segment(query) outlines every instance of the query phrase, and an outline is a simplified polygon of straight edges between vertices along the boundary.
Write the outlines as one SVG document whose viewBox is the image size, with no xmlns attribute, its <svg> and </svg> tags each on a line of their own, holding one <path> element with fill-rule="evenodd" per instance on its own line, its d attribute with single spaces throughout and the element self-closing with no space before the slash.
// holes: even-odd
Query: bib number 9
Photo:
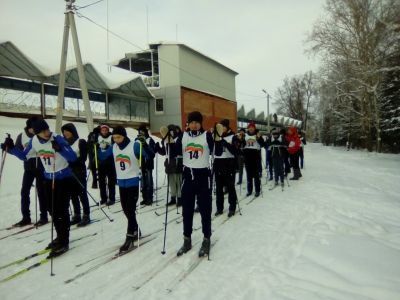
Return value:
<svg viewBox="0 0 400 300">
<path fill-rule="evenodd" d="M 120 162 L 120 167 L 121 171 L 124 171 L 126 169 L 125 162 L 121 161 Z"/>
</svg>

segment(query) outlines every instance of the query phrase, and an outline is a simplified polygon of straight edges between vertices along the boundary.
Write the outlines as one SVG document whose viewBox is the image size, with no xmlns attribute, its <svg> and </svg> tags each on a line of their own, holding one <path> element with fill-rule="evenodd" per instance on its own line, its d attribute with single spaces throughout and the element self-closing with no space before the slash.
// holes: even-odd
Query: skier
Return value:
<svg viewBox="0 0 400 300">
<path fill-rule="evenodd" d="M 289 154 L 287 148 L 288 147 L 284 147 L 286 148 L 283 148 L 283 152 L 284 168 L 284 176 L 287 177 L 290 172 L 291 174 L 291 168 L 289 160 Z M 285 145 L 288 146 L 289 143 L 287 142 L 286 137 L 286 129 L 284 128 L 283 127 L 280 131 L 281 136 L 284 137 L 283 141 Z"/>
<path fill-rule="evenodd" d="M 27 159 L 24 163 L 24 171 L 21 192 L 21 206 L 22 220 L 12 226 L 20 227 L 31 224 L 30 212 L 29 208 L 30 204 L 30 192 L 34 179 L 35 181 L 35 187 L 37 190 L 37 194 L 39 202 L 40 218 L 34 226 L 40 226 L 48 223 L 47 206 L 44 191 L 43 166 L 42 163 L 32 151 L 27 154 Z M 15 146 L 22 151 L 27 147 L 34 134 L 33 128 L 33 123 L 40 118 L 33 116 L 26 121 L 26 126 L 23 132 L 18 135 L 16 141 Z"/>
<path fill-rule="evenodd" d="M 277 129 L 273 129 L 271 138 L 267 141 L 271 150 L 271 159 L 275 177 L 275 186 L 278 186 L 279 182 L 279 178 L 282 188 L 284 187 L 284 150 L 286 146 L 282 137 Z"/>
<path fill-rule="evenodd" d="M 271 149 L 270 150 L 269 145 L 266 144 L 265 146 L 266 158 L 266 164 L 267 180 L 272 181 L 273 179 L 273 166 L 272 162 Z M 266 136 L 266 140 L 272 139 L 271 138 L 271 134 Z M 269 179 L 268 176 L 268 172 L 269 174 Z"/>
<path fill-rule="evenodd" d="M 92 189 L 97 189 L 98 187 L 98 172 L 97 168 L 98 166 L 97 153 L 95 154 L 96 149 L 97 151 L 97 145 L 98 137 L 100 133 L 100 126 L 98 126 L 93 129 L 95 130 L 88 135 L 88 139 L 87 141 L 88 147 L 89 165 L 88 167 L 92 175 Z"/>
<path fill-rule="evenodd" d="M 246 144 L 243 151 L 244 152 L 246 173 L 247 175 L 247 196 L 251 195 L 253 191 L 253 181 L 254 179 L 255 191 L 255 197 L 258 197 L 260 195 L 261 187 L 260 177 L 261 153 L 261 147 L 263 147 L 265 143 L 260 133 L 256 130 L 256 126 L 254 122 L 250 122 L 248 126 L 248 130 L 245 136 L 245 140 Z"/>
<path fill-rule="evenodd" d="M 148 154 L 146 158 L 142 158 L 143 160 L 141 166 L 142 177 L 142 181 L 141 190 L 143 199 L 140 204 L 143 205 L 153 205 L 153 193 L 154 189 L 153 178 L 154 160 L 155 154 L 155 141 L 151 138 L 145 125 L 141 125 L 138 130 L 138 135 L 136 140 L 147 146 L 148 146 Z"/>
<path fill-rule="evenodd" d="M 302 132 L 300 130 L 298 134 L 298 135 L 300 139 L 301 143 L 299 152 L 300 164 L 301 169 L 303 169 L 304 163 L 304 147 L 306 144 L 306 139 Z"/>
<path fill-rule="evenodd" d="M 14 146 L 13 140 L 7 137 L 4 143 L 7 147 L 8 151 L 22 160 L 26 160 L 28 152 L 39 156 L 42 161 L 44 167 L 45 191 L 49 213 L 52 217 L 57 235 L 57 236 L 48 246 L 51 251 L 48 257 L 54 257 L 62 254 L 69 250 L 69 237 L 70 223 L 68 207 L 73 178 L 71 169 L 69 167 L 69 163 L 74 162 L 77 158 L 75 153 L 64 138 L 51 132 L 47 123 L 45 120 L 38 120 L 32 124 L 35 135 L 31 140 L 26 148 L 22 151 Z"/>
<path fill-rule="evenodd" d="M 289 128 L 286 135 L 286 140 L 288 144 L 288 151 L 290 158 L 290 163 L 293 170 L 294 176 L 289 180 L 298 180 L 302 175 L 300 171 L 299 164 L 299 153 L 301 141 L 300 140 L 297 133 L 297 129 L 294 127 L 289 127 Z"/>
<path fill-rule="evenodd" d="M 237 134 L 239 144 L 238 145 L 237 161 L 238 177 L 239 177 L 238 180 L 237 185 L 241 185 L 242 183 L 243 176 L 244 162 L 243 148 L 245 147 L 245 133 L 246 133 L 244 128 L 241 128 Z"/>
<path fill-rule="evenodd" d="M 213 137 L 211 133 L 205 132 L 202 126 L 203 117 L 201 113 L 196 110 L 188 114 L 189 131 L 184 132 L 183 136 L 179 137 L 174 145 L 176 149 L 175 153 L 183 156 L 183 173 L 182 196 L 182 205 L 183 225 L 184 243 L 177 253 L 177 256 L 181 256 L 192 248 L 191 238 L 195 203 L 196 196 L 202 221 L 202 229 L 204 237 L 199 253 L 199 257 L 208 255 L 210 250 L 211 224 L 212 202 L 212 187 L 209 157 L 213 154 L 218 155 L 222 155 L 222 150 L 221 143 L 214 143 L 214 139 L 218 142 L 221 138 L 217 135 Z M 219 134 L 222 134 L 222 128 L 218 125 Z M 161 127 L 160 132 L 164 131 Z"/>
<path fill-rule="evenodd" d="M 86 167 L 85 163 L 87 158 L 87 142 L 83 139 L 79 139 L 79 136 L 75 126 L 71 123 L 67 123 L 61 128 L 63 135 L 77 156 L 77 161 L 70 163 L 70 166 L 74 175 L 73 186 L 71 192 L 71 199 L 73 206 L 74 214 L 70 223 L 72 225 L 77 224 L 78 227 L 82 227 L 88 225 L 90 222 L 90 210 L 87 192 L 86 171 Z M 83 213 L 83 217 L 81 218 L 80 202 L 82 203 Z"/>
<path fill-rule="evenodd" d="M 171 198 L 168 205 L 177 205 L 178 207 L 182 206 L 181 195 L 182 177 L 182 173 L 183 165 L 182 156 L 175 153 L 171 153 L 177 149 L 174 147 L 168 147 L 169 152 L 170 150 L 170 157 L 174 157 L 174 159 L 166 159 L 164 163 L 165 168 L 165 172 L 169 177 L 169 186 L 170 190 Z M 182 134 L 179 126 L 170 124 L 168 127 L 168 137 L 162 139 L 161 145 L 157 142 L 155 149 L 155 151 L 161 155 L 168 155 L 166 148 L 166 144 L 171 144 L 175 142 Z"/>
<path fill-rule="evenodd" d="M 223 214 L 224 204 L 224 192 L 223 188 L 227 186 L 229 207 L 228 217 L 231 217 L 235 214 L 237 202 L 237 196 L 235 188 L 236 160 L 236 156 L 238 152 L 237 146 L 240 142 L 229 126 L 229 119 L 225 119 L 220 122 L 223 128 L 222 139 L 221 143 L 223 148 L 221 155 L 215 155 L 213 167 L 213 171 L 215 175 L 216 187 L 216 203 L 217 209 L 215 216 Z"/>
<path fill-rule="evenodd" d="M 116 176 L 114 163 L 113 159 L 112 154 L 104 155 L 99 154 L 109 153 L 108 149 L 112 147 L 113 142 L 112 137 L 109 126 L 105 125 L 100 125 L 100 133 L 98 137 L 96 146 L 97 150 L 98 166 L 98 179 L 101 199 L 100 204 L 106 204 L 109 206 L 115 204 L 115 194 Z M 107 193 L 107 186 L 108 188 L 108 196 Z"/>
<path fill-rule="evenodd" d="M 139 228 L 136 218 L 136 207 L 139 195 L 140 168 L 139 163 L 140 156 L 146 159 L 152 151 L 146 143 L 142 143 L 142 146 L 140 140 L 132 141 L 128 138 L 125 128 L 121 126 L 118 126 L 114 128 L 112 137 L 115 142 L 113 146 L 109 148 L 104 152 L 99 155 L 103 156 L 107 156 L 111 153 L 113 156 L 119 189 L 121 204 L 125 215 L 128 221 L 127 233 L 125 242 L 120 248 L 120 253 L 128 251 L 134 247 L 134 240 L 139 238 L 141 234 Z"/>
</svg>

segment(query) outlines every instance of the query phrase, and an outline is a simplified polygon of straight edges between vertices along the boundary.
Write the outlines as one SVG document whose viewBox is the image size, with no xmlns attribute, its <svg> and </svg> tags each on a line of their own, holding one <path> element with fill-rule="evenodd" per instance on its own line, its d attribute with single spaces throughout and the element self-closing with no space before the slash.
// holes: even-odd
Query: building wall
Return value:
<svg viewBox="0 0 400 300">
<path fill-rule="evenodd" d="M 181 124 L 180 101 L 180 81 L 179 64 L 179 47 L 176 45 L 163 45 L 158 48 L 159 64 L 160 87 L 149 89 L 155 97 L 164 99 L 164 112 L 160 114 L 155 112 L 155 99 L 150 100 L 149 106 L 150 124 L 150 130 L 154 133 L 158 133 L 161 126 L 164 126 L 170 124 Z"/>
<path fill-rule="evenodd" d="M 225 118 L 230 119 L 233 129 L 236 130 L 237 116 L 236 108 L 235 81 L 235 74 L 223 67 L 198 54 L 183 46 L 175 45 L 160 45 L 158 49 L 159 61 L 160 83 L 160 88 L 150 89 L 155 97 L 164 99 L 164 112 L 160 114 L 155 112 L 155 100 L 151 100 L 149 106 L 150 121 L 151 131 L 156 134 L 159 133 L 159 127 L 171 124 L 175 124 L 183 126 L 187 119 L 187 113 L 194 110 L 199 110 L 204 114 L 205 120 L 204 127 L 208 129 L 216 122 Z M 219 96 L 213 96 L 209 94 L 214 94 Z M 206 79 L 204 80 L 198 78 L 198 77 Z M 227 87 L 222 88 L 218 86 Z"/>
<path fill-rule="evenodd" d="M 169 124 L 174 124 L 178 125 L 181 124 L 181 113 L 180 109 L 181 105 L 181 101 L 180 86 L 172 86 L 156 89 L 152 89 L 151 91 L 156 98 L 160 98 L 164 99 L 164 113 L 160 114 L 155 113 L 155 100 L 153 99 L 151 100 L 149 105 L 150 121 L 151 126 L 150 129 L 152 133 L 158 133 L 161 126 L 165 126 Z"/>
<path fill-rule="evenodd" d="M 221 97 L 232 101 L 236 101 L 235 86 L 235 74 L 227 69 L 204 57 L 183 46 L 179 47 L 179 64 L 181 68 L 180 79 L 180 85 L 186 87 L 200 91 L 202 91 L 217 95 Z"/>
<path fill-rule="evenodd" d="M 228 101 L 228 100 L 201 92 L 186 88 L 182 87 L 181 90 L 181 96 L 182 102 L 181 106 L 182 116 L 182 127 L 184 127 L 187 120 L 187 115 L 191 112 L 196 110 L 201 112 L 203 116 L 203 125 L 204 129 L 208 130 L 209 128 L 213 127 L 215 123 L 220 121 L 223 119 L 230 119 L 230 126 L 233 131 L 237 131 L 237 103 L 232 101 Z"/>
</svg>

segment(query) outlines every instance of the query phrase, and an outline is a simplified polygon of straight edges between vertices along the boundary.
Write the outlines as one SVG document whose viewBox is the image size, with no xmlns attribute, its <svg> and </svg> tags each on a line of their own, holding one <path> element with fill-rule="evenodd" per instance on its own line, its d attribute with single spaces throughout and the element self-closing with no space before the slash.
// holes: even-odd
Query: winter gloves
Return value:
<svg viewBox="0 0 400 300">
<path fill-rule="evenodd" d="M 222 139 L 223 129 L 223 125 L 221 124 L 216 124 L 215 127 L 213 134 L 214 139 L 217 143 L 217 141 L 221 141 Z"/>
<path fill-rule="evenodd" d="M 160 133 L 162 137 L 163 141 L 166 141 L 166 143 L 174 143 L 174 140 L 171 132 L 169 132 L 168 128 L 164 126 L 163 125 L 160 129 Z"/>
<path fill-rule="evenodd" d="M 9 136 L 5 139 L 5 140 L 3 144 L 1 144 L 1 149 L 4 151 L 8 151 L 14 148 L 15 147 L 13 139 Z"/>
<path fill-rule="evenodd" d="M 57 142 L 56 140 L 53 140 L 51 141 L 52 147 L 55 151 L 55 152 L 59 152 L 61 151 L 61 147 Z"/>
</svg>

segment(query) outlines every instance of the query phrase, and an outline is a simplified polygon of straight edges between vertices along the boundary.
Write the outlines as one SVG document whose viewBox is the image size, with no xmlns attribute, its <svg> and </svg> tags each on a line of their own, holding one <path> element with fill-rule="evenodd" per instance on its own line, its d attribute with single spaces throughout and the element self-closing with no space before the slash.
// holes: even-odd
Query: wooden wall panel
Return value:
<svg viewBox="0 0 400 300">
<path fill-rule="evenodd" d="M 237 129 L 237 106 L 236 102 L 229 101 L 225 99 L 205 93 L 197 91 L 182 87 L 181 90 L 181 103 L 182 125 L 184 128 L 188 113 L 197 110 L 201 112 L 203 116 L 203 127 L 207 130 L 212 127 L 213 127 L 215 123 L 223 119 L 230 119 L 230 126 L 235 132 Z"/>
</svg>

